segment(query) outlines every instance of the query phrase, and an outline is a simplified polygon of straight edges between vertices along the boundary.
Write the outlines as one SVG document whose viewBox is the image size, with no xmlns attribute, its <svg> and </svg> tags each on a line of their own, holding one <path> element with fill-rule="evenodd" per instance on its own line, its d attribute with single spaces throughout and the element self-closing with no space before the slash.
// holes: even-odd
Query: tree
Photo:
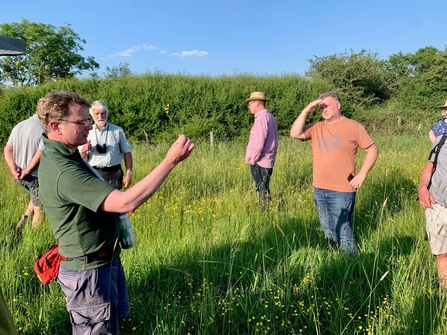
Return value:
<svg viewBox="0 0 447 335">
<path fill-rule="evenodd" d="M 432 66 L 436 63 L 438 56 L 442 54 L 442 52 L 431 46 L 427 47 L 421 48 L 414 54 L 410 53 L 402 54 L 401 52 L 391 55 L 388 59 L 383 62 L 383 69 L 390 85 L 394 90 L 398 90 L 405 86 L 420 75 L 430 70 Z"/>
<path fill-rule="evenodd" d="M 6 58 L 0 58 L 0 80 L 11 82 L 14 85 L 36 85 L 62 78 L 71 78 L 86 71 L 93 71 L 99 68 L 99 64 L 91 57 L 85 58 L 78 53 L 85 49 L 81 46 L 87 42 L 83 39 L 71 29 L 70 24 L 67 24 L 58 28 L 52 25 L 30 22 L 24 19 L 20 23 L 0 24 L 0 34 L 7 36 L 22 38 L 26 44 L 26 51 L 25 55 Z"/>
<path fill-rule="evenodd" d="M 345 97 L 354 105 L 368 105 L 389 99 L 390 95 L 390 91 L 382 69 L 382 63 L 378 58 L 378 54 L 363 50 L 359 53 L 355 53 L 351 50 L 350 54 L 344 53 L 321 57 L 314 56 L 315 59 L 308 60 L 310 67 L 306 74 L 313 79 L 319 78 L 328 81 L 332 84 L 334 90 L 340 91 L 341 95 Z"/>
<path fill-rule="evenodd" d="M 106 66 L 106 71 L 104 75 L 105 79 L 111 79 L 128 76 L 132 75 L 132 70 L 131 72 L 130 66 L 128 62 L 123 62 L 125 63 L 119 63 L 119 65 L 118 66 L 110 67 Z"/>
<path fill-rule="evenodd" d="M 417 50 L 415 54 L 409 53 L 405 54 L 399 53 L 391 55 L 384 63 L 384 71 L 390 84 L 394 91 L 394 95 L 409 107 L 420 109 L 432 109 L 444 101 L 447 93 L 447 78 L 445 74 L 447 73 L 447 49 L 443 51 L 439 50 L 435 47 L 429 46 Z"/>
</svg>

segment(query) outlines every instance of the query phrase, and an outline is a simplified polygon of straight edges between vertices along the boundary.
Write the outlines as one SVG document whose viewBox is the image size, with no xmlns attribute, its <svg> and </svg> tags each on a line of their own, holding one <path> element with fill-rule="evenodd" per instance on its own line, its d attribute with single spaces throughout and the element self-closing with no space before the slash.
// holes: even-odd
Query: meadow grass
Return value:
<svg viewBox="0 0 447 335">
<path fill-rule="evenodd" d="M 416 188 L 420 172 L 426 161 L 431 146 L 427 136 L 419 134 L 375 138 L 380 150 L 379 159 L 357 195 L 354 223 L 362 254 L 356 258 L 328 248 L 319 224 L 313 197 L 310 143 L 281 138 L 278 156 L 271 181 L 272 203 L 268 210 L 262 211 L 257 203 L 248 165 L 244 161 L 246 142 L 217 142 L 212 149 L 208 143 L 198 143 L 191 157 L 177 167 L 156 194 L 130 216 L 138 244 L 122 253 L 130 293 L 132 314 L 121 326 L 121 334 L 447 334 L 445 294 L 438 289 L 435 262 L 424 239 L 425 218 L 416 198 Z M 28 201 L 28 195 L 13 181 L 4 161 L 0 168 L 0 179 L 5 189 L 0 193 L 3 227 L 0 236 L 2 273 L 0 283 L 20 334 L 67 334 L 71 332 L 63 295 L 57 283 L 42 287 L 32 269 L 33 260 L 55 241 L 47 220 L 37 232 L 28 225 L 19 239 L 12 232 Z M 162 160 L 169 145 L 148 146 L 141 144 L 134 147 L 134 181 L 142 178 Z M 364 154 L 360 153 L 359 162 L 363 162 Z"/>
</svg>

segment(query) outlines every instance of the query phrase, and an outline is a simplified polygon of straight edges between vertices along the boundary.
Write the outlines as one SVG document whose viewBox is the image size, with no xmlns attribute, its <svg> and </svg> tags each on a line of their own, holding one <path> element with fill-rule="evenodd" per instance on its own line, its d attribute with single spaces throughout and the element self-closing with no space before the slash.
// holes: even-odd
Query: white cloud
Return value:
<svg viewBox="0 0 447 335">
<path fill-rule="evenodd" d="M 128 49 L 122 52 L 117 53 L 116 55 L 119 56 L 126 57 L 130 57 L 135 51 L 135 49 Z"/>
<path fill-rule="evenodd" d="M 143 44 L 144 45 L 138 46 L 134 46 L 131 48 L 124 51 L 115 53 L 108 56 L 109 58 L 120 57 L 129 57 L 136 52 L 141 50 L 144 49 L 154 50 L 156 51 L 160 49 L 157 47 L 156 46 Z"/>
<path fill-rule="evenodd" d="M 143 45 L 138 46 L 134 46 L 124 51 L 115 53 L 108 56 L 109 58 L 120 57 L 130 57 L 135 53 L 144 49 L 152 50 L 155 51 L 159 51 L 160 54 L 164 54 L 167 52 L 164 50 L 160 50 L 157 46 L 143 44 Z M 172 56 L 176 56 L 180 58 L 189 57 L 201 57 L 208 56 L 208 52 L 204 51 L 199 51 L 195 49 L 191 51 L 183 51 L 180 53 L 173 53 L 169 54 Z"/>
<path fill-rule="evenodd" d="M 159 50 L 158 46 L 157 48 L 156 46 L 143 44 L 142 48 L 146 49 L 155 50 Z"/>
<path fill-rule="evenodd" d="M 204 51 L 199 51 L 196 49 L 195 49 L 191 51 L 183 51 L 180 53 L 171 53 L 171 56 L 177 56 L 181 58 L 193 56 L 198 57 L 208 56 L 208 52 Z"/>
</svg>

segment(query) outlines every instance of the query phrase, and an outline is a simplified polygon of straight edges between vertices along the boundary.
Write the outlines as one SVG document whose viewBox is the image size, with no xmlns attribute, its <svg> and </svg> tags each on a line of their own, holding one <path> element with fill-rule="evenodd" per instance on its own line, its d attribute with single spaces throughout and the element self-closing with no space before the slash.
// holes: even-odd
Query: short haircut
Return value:
<svg viewBox="0 0 447 335">
<path fill-rule="evenodd" d="M 96 100 L 91 103 L 91 106 L 89 110 L 89 111 L 92 116 L 93 110 L 99 109 L 106 112 L 108 116 L 109 110 L 108 112 L 108 107 L 104 102 L 100 100 Z"/>
<path fill-rule="evenodd" d="M 319 95 L 318 99 L 324 99 L 328 97 L 332 97 L 335 100 L 341 103 L 341 101 L 340 97 L 338 93 L 334 91 L 329 91 L 331 92 L 325 92 Z"/>
<path fill-rule="evenodd" d="M 49 122 L 53 120 L 60 120 L 65 118 L 69 114 L 70 110 L 70 106 L 73 104 L 80 105 L 84 107 L 90 107 L 90 103 L 86 99 L 75 93 L 69 92 L 62 90 L 53 91 L 48 94 L 44 97 L 40 99 L 37 104 L 37 114 L 41 123 L 43 130 L 47 133 L 51 130 L 49 126 Z"/>
</svg>

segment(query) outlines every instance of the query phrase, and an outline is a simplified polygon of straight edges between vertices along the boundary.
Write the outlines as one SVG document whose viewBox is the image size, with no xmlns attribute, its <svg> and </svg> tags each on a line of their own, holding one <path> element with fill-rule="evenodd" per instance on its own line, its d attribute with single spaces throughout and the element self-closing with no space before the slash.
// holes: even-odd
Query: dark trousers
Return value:
<svg viewBox="0 0 447 335">
<path fill-rule="evenodd" d="M 266 168 L 262 167 L 257 164 L 253 165 L 250 165 L 251 173 L 256 186 L 256 191 L 258 195 L 259 200 L 266 202 L 270 201 L 270 191 L 269 186 L 270 178 L 273 172 L 273 168 Z"/>
<path fill-rule="evenodd" d="M 98 168 L 94 167 L 98 174 L 117 189 L 121 190 L 123 186 L 123 172 L 121 166 L 121 165 L 114 166 L 116 167 L 98 169 Z"/>
</svg>

